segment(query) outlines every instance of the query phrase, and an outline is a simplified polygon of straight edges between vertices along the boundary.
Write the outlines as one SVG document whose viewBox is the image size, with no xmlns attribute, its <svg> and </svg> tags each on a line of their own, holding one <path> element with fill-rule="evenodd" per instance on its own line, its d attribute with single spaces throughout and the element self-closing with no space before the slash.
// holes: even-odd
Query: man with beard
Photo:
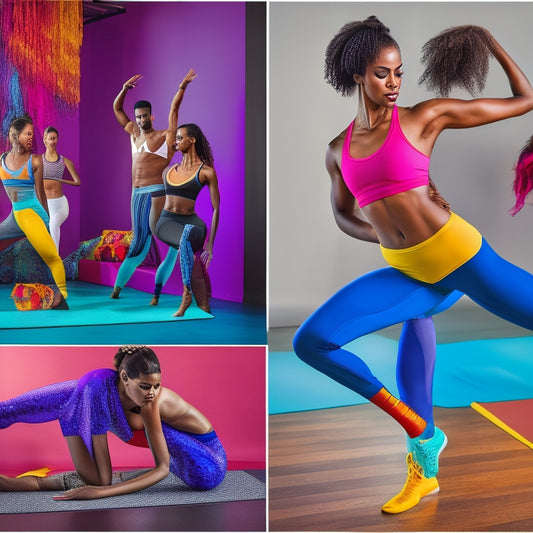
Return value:
<svg viewBox="0 0 533 533">
<path fill-rule="evenodd" d="M 131 208 L 133 231 L 133 236 L 128 253 L 117 274 L 111 298 L 118 299 L 121 290 L 131 277 L 136 268 L 142 263 L 150 248 L 152 234 L 165 202 L 165 191 L 162 179 L 163 170 L 167 167 L 176 151 L 174 146 L 178 123 L 178 112 L 187 85 L 196 77 L 196 73 L 191 69 L 180 84 L 171 104 L 167 130 L 155 130 L 152 123 L 153 119 L 151 105 L 147 100 L 141 100 L 135 103 L 134 108 L 135 121 L 130 120 L 123 108 L 124 100 L 127 92 L 135 87 L 142 76 L 137 74 L 126 81 L 113 103 L 114 112 L 118 122 L 130 136 L 132 151 L 132 185 Z"/>
</svg>

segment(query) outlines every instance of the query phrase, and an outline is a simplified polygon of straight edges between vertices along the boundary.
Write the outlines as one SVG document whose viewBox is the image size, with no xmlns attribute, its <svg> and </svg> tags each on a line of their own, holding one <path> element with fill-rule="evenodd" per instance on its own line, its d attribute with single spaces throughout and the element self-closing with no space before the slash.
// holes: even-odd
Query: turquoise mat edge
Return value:
<svg viewBox="0 0 533 533">
<path fill-rule="evenodd" d="M 533 398 L 533 337 L 495 339 L 485 339 L 437 345 L 434 385 L 434 405 L 440 407 L 465 407 L 474 402 L 493 402 Z M 269 393 L 269 415 L 330 408 L 367 403 L 367 400 L 337 383 L 305 364 L 292 352 L 271 352 L 268 359 Z M 398 342 L 373 333 L 350 343 L 345 348 L 354 353 L 360 353 L 372 371 L 394 395 L 398 394 L 395 379 L 395 367 Z M 366 357 L 368 353 L 372 354 L 371 358 Z"/>
</svg>

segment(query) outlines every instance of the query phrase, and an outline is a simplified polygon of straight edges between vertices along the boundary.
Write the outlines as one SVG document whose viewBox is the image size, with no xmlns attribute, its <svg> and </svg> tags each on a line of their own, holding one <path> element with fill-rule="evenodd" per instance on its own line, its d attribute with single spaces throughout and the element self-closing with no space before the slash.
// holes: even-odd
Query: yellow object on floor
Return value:
<svg viewBox="0 0 533 533">
<path fill-rule="evenodd" d="M 19 478 L 27 476 L 46 477 L 51 471 L 51 469 L 47 467 L 42 468 L 26 472 L 15 477 Z"/>
</svg>

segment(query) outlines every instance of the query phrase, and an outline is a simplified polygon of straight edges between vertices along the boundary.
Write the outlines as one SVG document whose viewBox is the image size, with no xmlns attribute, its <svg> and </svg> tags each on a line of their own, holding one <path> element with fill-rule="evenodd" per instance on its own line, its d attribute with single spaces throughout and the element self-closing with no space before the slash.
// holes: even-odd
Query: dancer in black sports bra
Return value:
<svg viewBox="0 0 533 533">
<path fill-rule="evenodd" d="M 219 210 L 220 198 L 216 173 L 213 167 L 213 158 L 210 146 L 201 129 L 196 124 L 187 124 L 179 127 L 177 131 L 175 148 L 183 154 L 182 161 L 166 170 L 163 175 L 166 198 L 165 204 L 155 230 L 156 237 L 170 246 L 166 258 L 157 269 L 154 294 L 151 305 L 157 305 L 162 288 L 168 279 L 174 267 L 179 252 L 183 286 L 183 292 L 181 304 L 174 316 L 184 316 L 186 309 L 191 305 L 193 294 L 199 307 L 209 313 L 210 282 L 206 272 L 213 255 L 213 247 L 219 220 Z M 206 243 L 208 231 L 206 225 L 195 212 L 195 201 L 205 184 L 209 187 L 213 212 L 210 232 Z M 199 261 L 195 261 L 195 255 L 204 248 Z M 201 271 L 198 276 L 192 273 L 195 268 Z"/>
</svg>

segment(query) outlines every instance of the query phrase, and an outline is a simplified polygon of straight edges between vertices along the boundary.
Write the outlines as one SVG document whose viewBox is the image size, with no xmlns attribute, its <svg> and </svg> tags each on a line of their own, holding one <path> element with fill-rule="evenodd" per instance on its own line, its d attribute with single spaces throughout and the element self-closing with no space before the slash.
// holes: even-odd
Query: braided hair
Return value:
<svg viewBox="0 0 533 533">
<path fill-rule="evenodd" d="M 325 79 L 338 92 L 345 96 L 350 96 L 354 91 L 357 85 L 353 78 L 354 74 L 364 75 L 369 64 L 376 60 L 383 49 L 393 47 L 400 51 L 399 45 L 391 35 L 389 29 L 375 16 L 371 16 L 363 21 L 356 21 L 345 24 L 330 42 L 326 50 L 325 67 Z"/>
<path fill-rule="evenodd" d="M 124 370 L 130 379 L 137 379 L 141 374 L 148 375 L 161 373 L 160 364 L 156 355 L 151 348 L 142 345 L 138 346 L 130 345 L 120 347 L 113 359 L 113 365 L 117 371 Z"/>
<path fill-rule="evenodd" d="M 187 134 L 191 137 L 194 137 L 196 140 L 195 146 L 197 154 L 202 161 L 213 167 L 214 161 L 210 144 L 207 139 L 198 125 L 191 123 L 179 125 L 178 129 L 182 128 L 187 130 Z"/>
<path fill-rule="evenodd" d="M 470 25 L 452 27 L 438 34 L 423 45 L 421 62 L 426 67 L 418 81 L 419 85 L 426 84 L 428 89 L 434 91 L 440 96 L 447 97 L 453 87 L 463 88 L 473 96 L 480 94 L 484 88 L 488 72 L 492 46 L 491 36 L 483 27 Z"/>
</svg>

